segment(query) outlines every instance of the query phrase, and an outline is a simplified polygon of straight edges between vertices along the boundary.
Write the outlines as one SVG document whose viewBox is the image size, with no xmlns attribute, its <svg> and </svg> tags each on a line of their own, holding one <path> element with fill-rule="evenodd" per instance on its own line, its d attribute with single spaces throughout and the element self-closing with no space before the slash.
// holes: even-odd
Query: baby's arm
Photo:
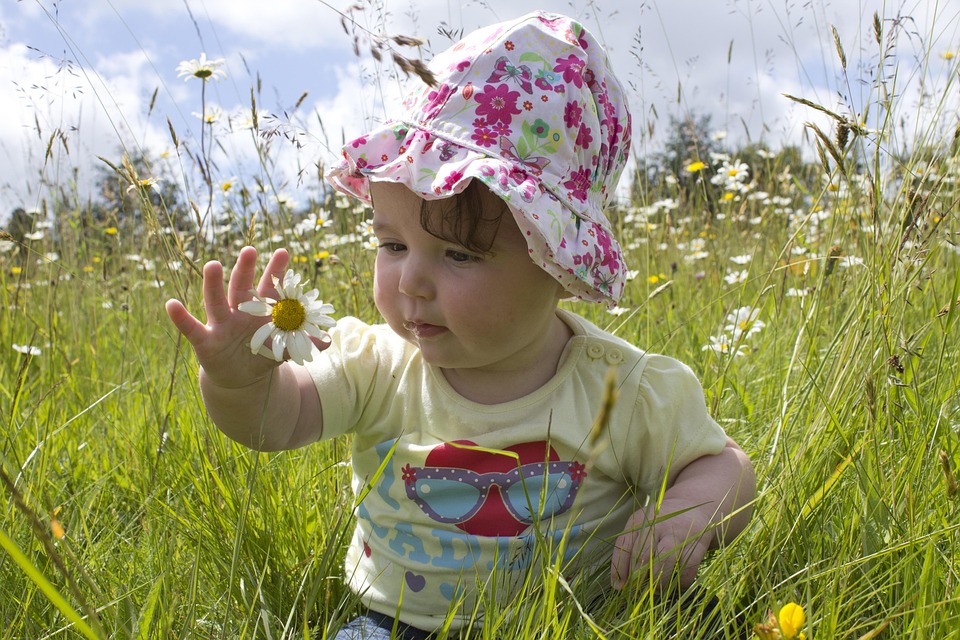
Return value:
<svg viewBox="0 0 960 640">
<path fill-rule="evenodd" d="M 254 449 L 266 451 L 295 448 L 319 439 L 322 429 L 322 412 L 319 396 L 306 368 L 289 362 L 279 363 L 251 352 L 249 345 L 253 332 L 270 319 L 250 315 L 237 309 L 237 305 L 252 298 L 257 255 L 255 248 L 245 247 L 240 251 L 225 293 L 223 282 L 223 269 L 219 262 L 209 262 L 203 268 L 203 297 L 207 323 L 199 322 L 178 300 L 169 300 L 166 305 L 168 316 L 194 349 L 200 365 L 200 387 L 208 414 L 221 431 L 234 440 Z M 288 259 L 286 251 L 278 250 L 271 258 L 259 282 L 258 295 L 278 297 L 271 276 L 282 278 Z M 322 349 L 329 345 L 314 341 L 318 348 Z"/>
<path fill-rule="evenodd" d="M 670 586 L 675 574 L 681 588 L 690 587 L 696 576 L 698 567 L 709 549 L 734 538 L 745 528 L 751 516 L 756 487 L 755 475 L 750 460 L 735 442 L 728 438 L 724 450 L 718 454 L 699 457 L 678 472 L 660 502 L 637 512 L 628 520 L 624 533 L 618 538 L 613 554 L 611 580 L 616 588 L 620 589 L 634 572 L 643 572 L 664 587 Z"/>
</svg>

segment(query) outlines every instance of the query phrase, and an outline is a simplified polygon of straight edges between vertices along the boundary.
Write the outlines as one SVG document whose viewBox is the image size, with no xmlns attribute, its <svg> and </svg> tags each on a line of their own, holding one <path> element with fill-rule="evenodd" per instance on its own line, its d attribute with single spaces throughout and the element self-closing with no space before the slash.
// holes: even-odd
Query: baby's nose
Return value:
<svg viewBox="0 0 960 640">
<path fill-rule="evenodd" d="M 421 259 L 411 256 L 404 261 L 398 285 L 400 292 L 407 296 L 417 298 L 431 298 L 435 290 L 434 281 L 434 266 Z"/>
</svg>

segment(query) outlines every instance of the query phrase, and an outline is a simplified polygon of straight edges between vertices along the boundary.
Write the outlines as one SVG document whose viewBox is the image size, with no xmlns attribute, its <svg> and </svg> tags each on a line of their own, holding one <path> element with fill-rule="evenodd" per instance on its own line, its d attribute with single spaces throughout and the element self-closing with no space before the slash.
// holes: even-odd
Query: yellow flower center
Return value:
<svg viewBox="0 0 960 640">
<path fill-rule="evenodd" d="M 198 78 L 204 80 L 212 76 L 213 72 L 212 68 L 204 67 L 199 67 L 194 71 L 193 75 Z"/>
<path fill-rule="evenodd" d="M 272 321 L 277 328 L 283 331 L 294 331 L 300 328 L 303 324 L 306 318 L 306 312 L 302 303 L 297 299 L 288 298 L 280 300 L 274 305 L 271 313 Z"/>
</svg>

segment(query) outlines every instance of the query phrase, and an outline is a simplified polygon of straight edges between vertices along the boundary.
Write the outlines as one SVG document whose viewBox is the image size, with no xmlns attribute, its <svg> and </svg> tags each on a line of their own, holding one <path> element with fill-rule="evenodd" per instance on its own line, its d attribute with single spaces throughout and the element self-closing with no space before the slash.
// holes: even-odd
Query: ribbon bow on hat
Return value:
<svg viewBox="0 0 960 640">
<path fill-rule="evenodd" d="M 565 16 L 537 11 L 511 21 L 479 29 L 435 57 L 428 65 L 438 80 L 437 86 L 421 88 L 404 101 L 405 114 L 344 146 L 342 160 L 327 175 L 334 187 L 369 203 L 369 180 L 400 182 L 425 199 L 447 198 L 462 191 L 472 179 L 478 179 L 507 203 L 527 241 L 532 259 L 576 297 L 614 305 L 622 295 L 627 267 L 604 210 L 615 189 L 629 152 L 631 121 L 624 93 L 600 44 L 581 25 Z"/>
</svg>

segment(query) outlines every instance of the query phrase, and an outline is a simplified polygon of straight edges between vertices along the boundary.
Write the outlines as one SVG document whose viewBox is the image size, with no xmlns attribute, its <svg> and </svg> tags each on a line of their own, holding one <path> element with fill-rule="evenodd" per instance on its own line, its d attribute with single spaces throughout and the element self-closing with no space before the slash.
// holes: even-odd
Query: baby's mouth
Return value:
<svg viewBox="0 0 960 640">
<path fill-rule="evenodd" d="M 402 326 L 406 330 L 414 335 L 418 339 L 426 339 L 438 336 L 447 331 L 445 327 L 431 324 L 412 321 L 405 321 Z"/>
</svg>

